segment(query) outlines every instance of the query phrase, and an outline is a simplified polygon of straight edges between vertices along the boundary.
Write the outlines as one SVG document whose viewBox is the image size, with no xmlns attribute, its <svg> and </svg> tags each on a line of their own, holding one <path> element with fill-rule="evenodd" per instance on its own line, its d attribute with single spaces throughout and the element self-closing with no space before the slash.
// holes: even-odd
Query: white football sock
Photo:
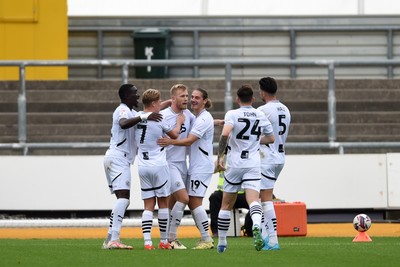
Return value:
<svg viewBox="0 0 400 267">
<path fill-rule="evenodd" d="M 112 211 L 112 214 L 110 218 L 111 236 L 110 240 L 112 241 L 119 240 L 120 236 L 120 232 L 125 212 L 130 203 L 129 199 L 123 198 L 119 198 L 116 202 Z"/>
<path fill-rule="evenodd" d="M 192 211 L 195 221 L 196 225 L 200 232 L 203 241 L 208 242 L 212 241 L 212 239 L 209 232 L 209 228 L 208 217 L 205 209 L 203 206 L 199 206 Z"/>
<path fill-rule="evenodd" d="M 265 220 L 265 227 L 267 231 L 269 238 L 269 245 L 274 246 L 277 242 L 278 244 L 277 231 L 277 226 L 276 215 L 273 203 L 272 201 L 268 201 L 262 203 Z"/>
<path fill-rule="evenodd" d="M 260 227 L 261 227 L 261 223 L 262 209 L 261 204 L 255 201 L 251 203 L 250 203 L 249 207 L 249 211 L 253 222 L 253 226 L 256 225 L 257 225 Z"/>
<path fill-rule="evenodd" d="M 228 210 L 220 210 L 218 216 L 218 245 L 227 245 L 227 239 L 226 241 L 227 233 L 229 228 L 231 216 L 231 212 Z"/>
<path fill-rule="evenodd" d="M 158 221 L 160 233 L 160 241 L 164 243 L 167 243 L 168 241 L 168 232 L 167 232 L 169 224 L 169 212 L 168 208 L 163 208 L 158 210 Z"/>
<path fill-rule="evenodd" d="M 168 237 L 169 241 L 172 241 L 176 239 L 177 235 L 177 229 L 179 226 L 181 222 L 182 216 L 183 218 L 184 211 L 186 204 L 177 201 L 171 211 L 170 216 L 169 235 Z"/>
<path fill-rule="evenodd" d="M 153 213 L 153 212 L 148 210 L 144 210 L 142 214 L 142 231 L 144 239 L 144 244 L 147 245 L 152 245 L 151 233 L 152 229 Z"/>
</svg>

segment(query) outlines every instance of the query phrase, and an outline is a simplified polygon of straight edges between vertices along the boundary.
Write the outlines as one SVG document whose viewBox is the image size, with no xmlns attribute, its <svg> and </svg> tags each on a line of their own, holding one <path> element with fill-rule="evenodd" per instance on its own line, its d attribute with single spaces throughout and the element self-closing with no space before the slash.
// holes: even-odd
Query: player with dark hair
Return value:
<svg viewBox="0 0 400 267">
<path fill-rule="evenodd" d="M 227 249 L 227 232 L 229 228 L 231 216 L 231 211 L 237 197 L 237 192 L 244 188 L 246 195 L 246 199 L 249 206 L 250 215 L 253 222 L 253 229 L 254 245 L 256 250 L 261 250 L 264 244 L 261 234 L 261 228 L 262 208 L 259 202 L 260 180 L 261 173 L 260 166 L 260 153 L 259 155 L 260 142 L 265 143 L 274 143 L 273 128 L 263 113 L 251 106 L 254 100 L 252 87 L 243 84 L 238 90 L 236 100 L 240 107 L 237 109 L 228 111 L 225 116 L 225 123 L 219 141 L 217 165 L 217 170 L 225 170 L 224 175 L 225 179 L 223 189 L 223 197 L 221 207 L 218 216 L 218 245 L 217 249 L 220 254 Z M 227 147 L 227 168 L 225 168 L 224 155 Z"/>
<path fill-rule="evenodd" d="M 110 146 L 105 155 L 104 160 L 104 168 L 109 188 L 112 194 L 116 195 L 117 200 L 111 213 L 110 220 L 110 224 L 107 237 L 102 246 L 103 249 L 132 249 L 132 246 L 123 244 L 120 240 L 120 231 L 125 212 L 129 205 L 130 201 L 130 194 L 131 176 L 130 165 L 134 162 L 136 151 L 136 144 L 134 140 L 134 126 L 141 121 L 146 120 L 160 121 L 162 117 L 160 114 L 152 112 L 138 115 L 132 108 L 138 106 L 138 100 L 140 97 L 137 93 L 137 88 L 131 84 L 123 84 L 119 89 L 119 95 L 121 102 L 119 106 L 114 110 L 111 132 Z"/>
<path fill-rule="evenodd" d="M 260 149 L 261 161 L 261 188 L 260 195 L 265 221 L 262 227 L 262 233 L 264 241 L 264 245 L 263 250 L 279 250 L 279 245 L 277 235 L 277 226 L 276 215 L 273 203 L 273 189 L 276 181 L 285 164 L 285 145 L 291 120 L 291 115 L 288 108 L 276 98 L 276 94 L 278 87 L 275 79 L 268 77 L 263 77 L 259 81 L 260 96 L 265 104 L 259 107 L 258 110 L 262 111 L 270 122 L 272 126 L 275 138 L 274 143 L 266 145 L 261 145 Z"/>
</svg>

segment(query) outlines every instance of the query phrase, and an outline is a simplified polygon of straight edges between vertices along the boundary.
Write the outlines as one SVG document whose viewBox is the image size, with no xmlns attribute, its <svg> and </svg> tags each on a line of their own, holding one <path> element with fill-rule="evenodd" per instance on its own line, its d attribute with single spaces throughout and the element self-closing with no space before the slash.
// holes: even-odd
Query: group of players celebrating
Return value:
<svg viewBox="0 0 400 267">
<path fill-rule="evenodd" d="M 280 250 L 276 230 L 276 217 L 272 200 L 273 187 L 283 167 L 285 159 L 284 147 L 290 123 L 290 113 L 287 107 L 276 99 L 277 83 L 272 77 L 266 77 L 259 80 L 260 96 L 265 104 L 256 109 L 252 105 L 255 101 L 253 89 L 248 85 L 242 85 L 237 91 L 237 102 L 240 108 L 227 111 L 224 120 L 214 119 L 208 110 L 213 106 L 206 90 L 199 88 L 193 90 L 190 97 L 191 111 L 188 110 L 189 96 L 189 88 L 182 84 L 175 84 L 170 90 L 170 99 L 162 103 L 160 91 L 155 89 L 148 89 L 142 93 L 143 111 L 136 111 L 140 96 L 136 87 L 130 84 L 123 84 L 119 90 L 120 104 L 113 113 L 110 146 L 104 158 L 104 168 L 111 193 L 115 194 L 117 199 L 110 216 L 110 224 L 107 237 L 103 244 L 103 249 L 133 249 L 120 241 L 120 231 L 125 212 L 129 205 L 131 178 L 130 166 L 138 157 L 138 173 L 140 178 L 141 196 L 144 202 L 144 210 L 142 214 L 142 228 L 145 250 L 155 250 L 151 236 L 154 212 L 157 203 L 158 209 L 157 216 L 160 233 L 159 249 L 187 249 L 177 238 L 177 231 L 187 205 L 200 232 L 201 239 L 193 249 L 214 249 L 214 242 L 209 231 L 208 215 L 202 203 L 213 174 L 218 171 L 224 174 L 223 198 L 218 217 L 218 240 L 217 251 L 221 253 L 227 250 L 227 236 L 231 212 L 239 190 L 245 191 L 253 226 L 254 246 L 256 250 Z M 223 126 L 219 140 L 217 161 L 213 156 L 214 126 Z M 189 167 L 186 159 L 189 155 Z"/>
</svg>

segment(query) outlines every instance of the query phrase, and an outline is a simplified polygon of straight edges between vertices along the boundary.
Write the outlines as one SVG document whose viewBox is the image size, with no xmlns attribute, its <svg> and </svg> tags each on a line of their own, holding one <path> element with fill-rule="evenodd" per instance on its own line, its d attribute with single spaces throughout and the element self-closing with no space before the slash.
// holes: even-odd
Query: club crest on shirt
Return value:
<svg viewBox="0 0 400 267">
<path fill-rule="evenodd" d="M 178 181 L 176 183 L 175 181 L 175 186 L 178 187 L 182 184 Z"/>
</svg>

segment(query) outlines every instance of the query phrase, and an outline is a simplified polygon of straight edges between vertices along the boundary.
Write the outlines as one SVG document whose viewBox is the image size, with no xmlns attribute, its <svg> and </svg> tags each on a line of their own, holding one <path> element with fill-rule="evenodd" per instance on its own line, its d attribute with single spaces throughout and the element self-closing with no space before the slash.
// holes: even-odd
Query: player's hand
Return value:
<svg viewBox="0 0 400 267">
<path fill-rule="evenodd" d="M 162 137 L 163 138 L 159 138 L 157 141 L 157 144 L 162 147 L 165 147 L 171 144 L 171 140 L 170 138 Z"/>
<path fill-rule="evenodd" d="M 224 162 L 224 159 L 223 158 L 219 158 L 216 162 L 216 165 L 215 170 L 218 171 L 224 171 L 226 170 Z"/>
<path fill-rule="evenodd" d="M 219 168 L 218 162 L 217 159 L 214 163 L 214 173 L 216 173 L 220 171 Z"/>
<path fill-rule="evenodd" d="M 157 121 L 157 122 L 161 121 L 163 117 L 162 116 L 160 113 L 152 112 L 147 119 L 148 120 Z"/>
</svg>

